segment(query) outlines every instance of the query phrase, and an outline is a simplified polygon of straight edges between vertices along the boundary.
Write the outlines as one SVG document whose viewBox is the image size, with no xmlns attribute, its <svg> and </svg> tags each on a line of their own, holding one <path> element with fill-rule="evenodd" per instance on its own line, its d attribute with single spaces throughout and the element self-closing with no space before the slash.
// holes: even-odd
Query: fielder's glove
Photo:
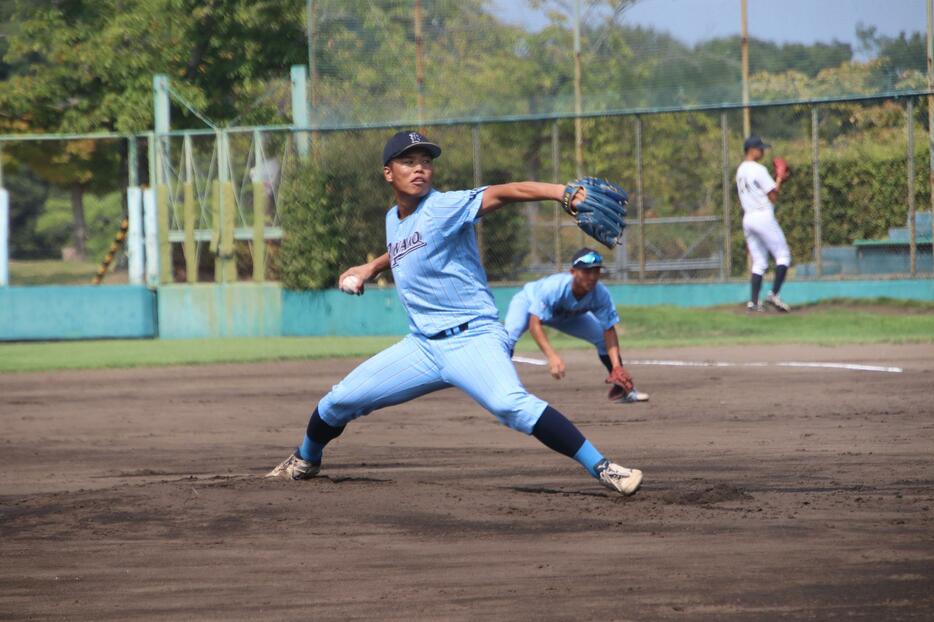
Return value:
<svg viewBox="0 0 934 622">
<path fill-rule="evenodd" d="M 628 199 L 628 194 L 621 186 L 608 181 L 590 177 L 586 177 L 568 183 L 564 192 L 562 204 L 564 208 L 576 221 L 581 230 L 611 249 L 620 243 L 625 226 L 626 206 Z M 574 204 L 574 198 L 581 188 L 586 192 L 583 199 Z"/>
<path fill-rule="evenodd" d="M 785 159 L 776 156 L 772 161 L 776 178 L 785 181 L 791 176 L 791 170 Z"/>
<path fill-rule="evenodd" d="M 610 389 L 608 396 L 609 401 L 616 401 L 628 395 L 634 390 L 634 384 L 631 376 L 627 370 L 621 366 L 613 369 L 604 383 L 613 385 Z"/>
</svg>

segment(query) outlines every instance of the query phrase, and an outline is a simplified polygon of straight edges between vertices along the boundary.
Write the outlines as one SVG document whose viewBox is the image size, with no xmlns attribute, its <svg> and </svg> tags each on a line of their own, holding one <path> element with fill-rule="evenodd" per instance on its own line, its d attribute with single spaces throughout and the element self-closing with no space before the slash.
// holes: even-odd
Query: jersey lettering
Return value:
<svg viewBox="0 0 934 622">
<path fill-rule="evenodd" d="M 409 236 L 400 240 L 387 244 L 387 251 L 389 252 L 391 260 L 391 267 L 396 267 L 401 259 L 408 254 L 426 246 L 427 245 L 419 231 L 416 231 Z"/>
</svg>

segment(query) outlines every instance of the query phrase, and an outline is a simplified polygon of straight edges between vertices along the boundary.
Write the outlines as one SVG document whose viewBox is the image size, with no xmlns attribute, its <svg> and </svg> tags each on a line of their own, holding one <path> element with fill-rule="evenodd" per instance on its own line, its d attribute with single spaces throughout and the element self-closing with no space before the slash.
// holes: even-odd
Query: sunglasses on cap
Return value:
<svg viewBox="0 0 934 622">
<path fill-rule="evenodd" d="M 596 251 L 591 251 L 574 260 L 571 267 L 593 267 L 602 265 L 602 257 Z"/>
</svg>

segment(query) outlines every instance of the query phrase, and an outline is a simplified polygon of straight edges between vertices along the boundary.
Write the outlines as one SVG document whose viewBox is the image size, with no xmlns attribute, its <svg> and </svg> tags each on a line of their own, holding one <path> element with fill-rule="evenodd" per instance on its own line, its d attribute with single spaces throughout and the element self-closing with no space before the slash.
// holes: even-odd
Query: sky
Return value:
<svg viewBox="0 0 934 622">
<path fill-rule="evenodd" d="M 789 42 L 812 43 L 836 40 L 851 43 L 857 53 L 856 27 L 859 23 L 875 26 L 882 35 L 894 36 L 902 32 L 926 31 L 926 0 L 748 0 L 748 19 L 750 36 L 782 43 Z M 624 23 L 649 27 L 668 33 L 691 45 L 706 39 L 740 34 L 740 0 L 639 0 L 634 6 L 626 10 L 621 18 Z M 492 4 L 507 23 L 525 24 L 531 29 L 538 29 L 548 21 L 543 14 L 531 11 L 524 0 L 492 0 Z M 593 0 L 581 0 L 582 10 L 587 17 L 587 7 L 596 4 Z M 588 22 L 604 18 L 596 11 L 590 9 Z"/>
</svg>

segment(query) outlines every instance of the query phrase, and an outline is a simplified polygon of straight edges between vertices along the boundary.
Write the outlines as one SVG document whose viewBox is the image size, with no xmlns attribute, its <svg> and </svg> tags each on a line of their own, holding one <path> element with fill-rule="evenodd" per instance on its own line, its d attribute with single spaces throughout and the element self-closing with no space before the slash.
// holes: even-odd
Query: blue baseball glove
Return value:
<svg viewBox="0 0 934 622">
<path fill-rule="evenodd" d="M 624 219 L 627 213 L 625 207 L 628 201 L 628 193 L 617 184 L 592 177 L 587 177 L 567 183 L 564 193 L 562 204 L 564 208 L 576 221 L 580 229 L 593 238 L 612 249 L 621 242 L 623 230 L 626 224 Z M 574 199 L 582 189 L 585 197 L 574 204 Z"/>
</svg>

